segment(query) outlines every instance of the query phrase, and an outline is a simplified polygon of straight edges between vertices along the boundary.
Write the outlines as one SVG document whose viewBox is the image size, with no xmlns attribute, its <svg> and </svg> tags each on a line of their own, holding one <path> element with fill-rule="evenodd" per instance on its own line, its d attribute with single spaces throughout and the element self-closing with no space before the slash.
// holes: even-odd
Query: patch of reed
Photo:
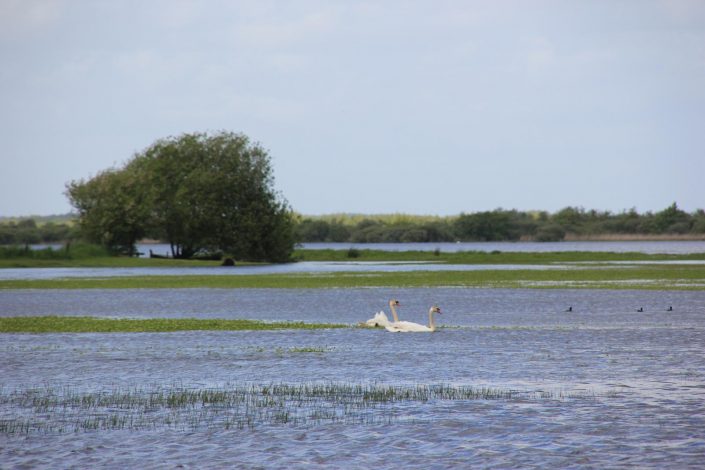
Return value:
<svg viewBox="0 0 705 470">
<path fill-rule="evenodd" d="M 241 429 L 273 425 L 314 425 L 326 423 L 361 424 L 386 424 L 409 418 L 412 409 L 430 411 L 440 402 L 483 400 L 562 400 L 576 398 L 594 398 L 594 394 L 575 394 L 545 391 L 522 391 L 484 387 L 458 386 L 443 384 L 393 385 L 331 382 L 327 383 L 281 383 L 236 385 L 219 388 L 189 388 L 178 385 L 145 389 L 118 389 L 106 391 L 82 392 L 70 388 L 56 389 L 48 388 L 7 391 L 0 390 L 0 434 L 25 435 L 39 433 L 55 433 L 104 430 L 172 428 L 192 430 L 202 428 Z"/>
</svg>

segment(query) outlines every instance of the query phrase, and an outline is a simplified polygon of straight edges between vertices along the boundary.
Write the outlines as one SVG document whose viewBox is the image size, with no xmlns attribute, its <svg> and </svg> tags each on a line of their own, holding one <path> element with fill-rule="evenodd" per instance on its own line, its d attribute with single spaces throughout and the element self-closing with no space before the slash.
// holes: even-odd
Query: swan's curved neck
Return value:
<svg viewBox="0 0 705 470">
<path fill-rule="evenodd" d="M 433 317 L 434 311 L 432 307 L 429 311 L 429 327 L 431 331 L 435 331 L 435 330 L 434 315 Z"/>
<path fill-rule="evenodd" d="M 390 302 L 389 304 L 392 314 L 395 323 L 399 321 L 398 316 L 396 311 L 394 302 Z"/>
</svg>

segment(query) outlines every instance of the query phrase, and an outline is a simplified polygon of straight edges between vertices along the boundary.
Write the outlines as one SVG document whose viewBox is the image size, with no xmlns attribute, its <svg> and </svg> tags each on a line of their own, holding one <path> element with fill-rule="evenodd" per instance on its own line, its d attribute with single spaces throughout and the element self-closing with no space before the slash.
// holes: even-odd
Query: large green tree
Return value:
<svg viewBox="0 0 705 470">
<path fill-rule="evenodd" d="M 89 241 L 103 245 L 113 252 L 134 254 L 136 242 L 146 235 L 146 222 L 150 210 L 145 204 L 145 195 L 137 174 L 127 170 L 109 169 L 88 180 L 73 181 L 68 184 L 66 193 L 72 204 L 78 211 L 81 234 Z"/>
<path fill-rule="evenodd" d="M 142 219 L 140 225 L 146 235 L 170 242 L 174 257 L 187 258 L 202 252 L 223 251 L 239 259 L 274 261 L 285 261 L 290 258 L 294 244 L 292 212 L 283 197 L 273 189 L 274 180 L 269 155 L 260 145 L 251 143 L 245 135 L 228 132 L 220 132 L 215 134 L 193 133 L 159 140 L 137 155 L 121 170 L 115 173 L 130 175 L 137 186 L 135 200 L 139 201 Z M 89 233 L 97 229 L 91 207 L 82 210 L 81 190 L 90 192 L 93 184 L 103 187 L 102 183 L 90 180 L 69 184 L 69 195 Z"/>
</svg>

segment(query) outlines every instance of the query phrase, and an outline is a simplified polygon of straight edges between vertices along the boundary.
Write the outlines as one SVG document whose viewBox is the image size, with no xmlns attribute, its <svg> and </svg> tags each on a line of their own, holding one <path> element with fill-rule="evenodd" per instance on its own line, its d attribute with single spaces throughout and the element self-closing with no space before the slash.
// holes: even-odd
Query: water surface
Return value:
<svg viewBox="0 0 705 470">
<path fill-rule="evenodd" d="M 242 332 L 187 332 L 156 334 L 5 334 L 0 336 L 0 378 L 3 391 L 70 389 L 76 393 L 182 387 L 195 389 L 227 387 L 245 383 L 303 383 L 456 384 L 545 393 L 548 398 L 416 402 L 395 404 L 388 411 L 394 418 L 390 423 L 352 424 L 325 422 L 302 425 L 268 423 L 245 429 L 226 429 L 218 422 L 197 421 L 198 412 L 185 410 L 173 415 L 180 425 L 159 424 L 147 429 L 31 433 L 27 435 L 0 434 L 0 461 L 9 467 L 208 467 L 383 468 L 541 467 L 546 468 L 701 468 L 705 453 L 705 292 L 487 289 L 236 289 L 43 291 L 23 290 L 0 291 L 1 315 L 92 314 L 97 316 L 235 318 L 354 323 L 367 319 L 393 296 L 401 300 L 401 318 L 424 323 L 426 310 L 433 302 L 442 305 L 441 330 L 432 334 L 394 334 L 378 329 Z M 0 418 L 56 419 L 30 410 L 1 406 Z"/>
<path fill-rule="evenodd" d="M 426 262 L 368 262 L 360 261 L 332 262 L 310 262 L 279 264 L 237 266 L 233 267 L 215 266 L 189 267 L 178 266 L 164 267 L 130 267 L 126 268 L 110 267 L 85 268 L 81 267 L 23 268 L 0 268 L 0 280 L 82 278 L 97 278 L 139 276 L 194 276 L 207 275 L 226 276 L 278 274 L 323 273 L 348 272 L 399 272 L 422 271 L 472 271 L 495 270 L 522 270 L 575 269 L 575 266 L 556 264 L 547 265 L 501 264 L 442 264 Z"/>
</svg>

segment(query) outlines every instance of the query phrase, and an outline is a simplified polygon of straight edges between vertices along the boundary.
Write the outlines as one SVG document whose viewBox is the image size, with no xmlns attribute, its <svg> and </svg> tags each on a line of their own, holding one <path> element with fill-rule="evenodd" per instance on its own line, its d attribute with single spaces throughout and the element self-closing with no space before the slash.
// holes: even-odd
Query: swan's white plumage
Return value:
<svg viewBox="0 0 705 470">
<path fill-rule="evenodd" d="M 427 326 L 412 322 L 404 321 L 397 322 L 392 322 L 385 326 L 386 330 L 392 332 L 429 332 L 433 331 Z"/>
<path fill-rule="evenodd" d="M 381 311 L 376 313 L 373 317 L 365 322 L 365 325 L 371 327 L 387 327 L 391 323 L 386 315 L 383 311 Z"/>
<path fill-rule="evenodd" d="M 417 323 L 405 321 L 398 321 L 392 322 L 385 326 L 385 330 L 392 332 L 435 332 L 435 325 L 433 315 L 435 313 L 441 313 L 440 307 L 434 306 L 429 309 L 429 326 L 422 325 Z"/>
<path fill-rule="evenodd" d="M 383 311 L 379 311 L 372 318 L 363 323 L 360 323 L 360 326 L 375 327 L 385 327 L 392 323 Z M 400 305 L 396 299 L 392 299 L 388 302 L 395 322 L 398 321 L 398 316 L 395 309 L 395 305 Z"/>
</svg>

